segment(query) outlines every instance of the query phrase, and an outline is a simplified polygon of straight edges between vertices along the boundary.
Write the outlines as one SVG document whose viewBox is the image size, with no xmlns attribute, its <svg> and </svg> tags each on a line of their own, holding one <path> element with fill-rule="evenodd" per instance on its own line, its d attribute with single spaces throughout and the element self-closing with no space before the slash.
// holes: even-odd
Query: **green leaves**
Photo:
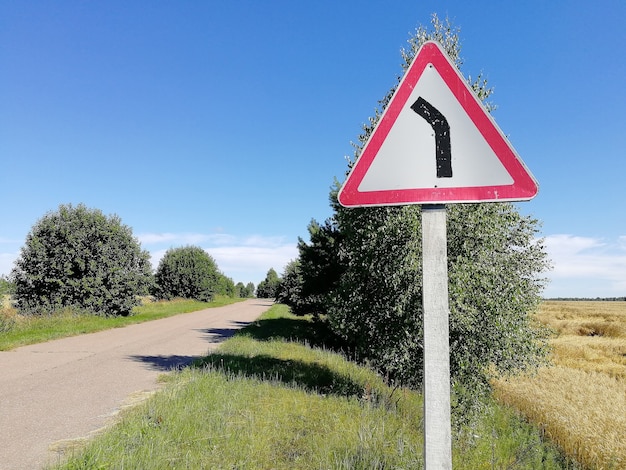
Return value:
<svg viewBox="0 0 626 470">
<path fill-rule="evenodd" d="M 160 298 L 169 299 L 178 297 L 209 302 L 219 290 L 228 290 L 230 283 L 234 292 L 234 285 L 231 280 L 224 278 L 218 270 L 216 262 L 208 253 L 198 246 L 187 246 L 169 249 L 159 263 L 155 276 L 155 295 Z"/>
<path fill-rule="evenodd" d="M 151 281 L 151 270 L 148 252 L 142 250 L 139 243 L 133 236 L 130 227 L 123 225 L 118 215 L 106 216 L 98 209 L 90 209 L 81 204 L 76 205 L 60 205 L 57 211 L 48 213 L 33 226 L 10 277 L 15 285 L 15 297 L 19 310 L 27 314 L 46 314 L 67 307 L 103 315 L 128 315 L 137 303 L 137 296 L 146 293 Z"/>
<path fill-rule="evenodd" d="M 298 242 L 299 257 L 285 268 L 279 292 L 279 301 L 288 304 L 296 314 L 311 314 L 318 316 L 325 313 L 328 301 L 327 296 L 337 288 L 343 268 L 338 255 L 340 242 L 342 236 L 333 219 L 329 219 L 322 225 L 313 220 L 309 223 L 308 230 L 310 239 L 308 243 L 300 238 Z"/>
<path fill-rule="evenodd" d="M 274 269 L 270 268 L 267 273 L 265 279 L 261 281 L 257 287 L 257 297 L 262 298 L 269 298 L 273 299 L 276 298 L 280 284 L 280 279 L 278 275 Z"/>
<path fill-rule="evenodd" d="M 332 302 L 329 306 L 329 319 L 334 328 L 343 336 L 352 343 L 358 356 L 369 361 L 388 376 L 404 382 L 417 384 L 413 379 L 419 379 L 421 374 L 417 369 L 421 367 L 421 354 L 417 358 L 411 351 L 421 347 L 422 324 L 421 319 L 421 258 L 420 211 L 416 206 L 362 209 L 339 209 L 336 214 L 339 229 L 343 236 L 340 251 L 340 258 L 345 268 Z"/>
<path fill-rule="evenodd" d="M 513 204 L 489 203 L 448 205 L 448 263 L 450 318 L 451 369 L 459 406 L 471 407 L 480 393 L 488 389 L 490 373 L 505 374 L 533 367 L 542 361 L 546 354 L 545 332 L 534 325 L 530 317 L 539 302 L 544 282 L 540 274 L 548 268 L 547 255 L 541 242 L 536 241 L 539 223 L 532 218 L 521 216 Z M 328 250 L 318 241 L 320 226 L 313 224 L 309 227 L 312 242 L 300 245 L 300 262 L 303 286 L 315 278 L 314 272 L 326 270 L 325 251 L 333 252 L 340 267 L 338 280 L 326 285 L 327 293 L 321 297 L 331 326 L 350 343 L 359 359 L 366 360 L 391 379 L 420 388 L 422 381 L 422 280 L 421 209 L 417 206 L 362 208 L 345 209 L 336 202 L 336 187 L 331 193 L 334 250 Z M 458 29 L 433 16 L 432 31 L 420 27 L 409 41 L 410 49 L 402 51 L 407 68 L 418 49 L 427 40 L 438 40 L 457 65 L 461 64 Z M 393 89 L 379 103 L 380 107 L 364 127 L 349 166 L 355 162 L 390 98 Z M 469 82 L 482 101 L 489 98 L 492 91 L 482 76 Z M 311 264 L 305 270 L 305 255 Z"/>
</svg>

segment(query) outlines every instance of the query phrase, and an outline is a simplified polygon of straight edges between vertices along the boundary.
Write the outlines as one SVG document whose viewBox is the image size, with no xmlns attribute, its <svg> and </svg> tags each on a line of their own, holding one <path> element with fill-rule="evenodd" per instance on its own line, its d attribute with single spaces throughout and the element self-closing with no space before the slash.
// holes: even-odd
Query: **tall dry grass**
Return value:
<svg viewBox="0 0 626 470">
<path fill-rule="evenodd" d="M 594 371 L 608 374 L 613 377 L 620 377 L 626 380 L 626 302 L 600 302 L 596 301 L 582 302 L 564 302 L 550 301 L 543 304 L 538 316 L 539 321 L 551 327 L 555 332 L 556 336 L 552 341 L 554 363 L 560 365 L 587 371 Z"/>
<path fill-rule="evenodd" d="M 595 469 L 626 469 L 626 302 L 608 302 L 548 301 L 543 303 L 537 316 L 538 320 L 552 328 L 556 336 L 551 340 L 553 366 L 541 369 L 538 374 L 494 381 L 496 397 L 502 402 L 515 408 L 537 425 L 568 454 L 587 467 Z"/>
</svg>

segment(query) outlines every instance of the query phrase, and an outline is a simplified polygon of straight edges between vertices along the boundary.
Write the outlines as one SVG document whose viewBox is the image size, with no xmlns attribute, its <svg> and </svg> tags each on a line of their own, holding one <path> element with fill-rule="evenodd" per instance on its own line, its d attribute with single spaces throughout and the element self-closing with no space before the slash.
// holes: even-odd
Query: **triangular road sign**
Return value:
<svg viewBox="0 0 626 470">
<path fill-rule="evenodd" d="M 459 202 L 516 201 L 532 199 L 539 191 L 536 181 L 450 59 L 437 43 L 430 41 L 422 46 L 398 87 L 339 193 L 339 202 L 345 206 L 370 206 L 453 203 Z"/>
</svg>

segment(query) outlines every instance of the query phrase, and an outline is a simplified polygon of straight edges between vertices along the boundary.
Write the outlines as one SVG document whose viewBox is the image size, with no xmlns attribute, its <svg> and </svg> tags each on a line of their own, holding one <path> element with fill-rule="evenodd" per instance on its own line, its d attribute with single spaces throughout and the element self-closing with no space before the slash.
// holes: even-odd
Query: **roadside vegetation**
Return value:
<svg viewBox="0 0 626 470">
<path fill-rule="evenodd" d="M 100 210 L 89 208 L 82 204 L 76 206 L 68 204 L 46 214 L 33 225 L 9 276 L 0 278 L 0 295 L 11 294 L 12 304 L 22 315 L 39 316 L 57 316 L 67 310 L 77 313 L 108 317 L 132 315 L 142 299 L 149 294 L 159 299 L 181 298 L 207 302 L 218 296 L 237 298 L 254 296 L 254 285 L 234 282 L 220 271 L 214 259 L 200 247 L 192 246 L 173 248 L 167 251 L 153 275 L 148 252 L 142 249 L 129 226 L 123 224 L 117 215 L 105 215 Z"/>
<path fill-rule="evenodd" d="M 257 287 L 256 295 L 260 298 L 269 298 L 273 299 L 276 298 L 278 290 L 281 280 L 276 272 L 273 268 L 270 268 L 267 273 L 265 278 L 261 281 Z"/>
<path fill-rule="evenodd" d="M 56 469 L 127 468 L 158 469 L 183 468 L 295 469 L 343 469 L 422 468 L 422 399 L 420 394 L 407 388 L 391 386 L 371 369 L 348 360 L 346 355 L 335 350 L 340 341 L 319 321 L 290 314 L 286 306 L 276 304 L 258 320 L 221 345 L 219 349 L 190 368 L 166 375 L 166 387 L 144 403 L 125 412 L 116 423 Z M 540 433 L 516 417 L 515 413 L 490 401 L 479 420 L 455 430 L 454 469 L 475 469 L 485 468 L 548 469 L 570 468 L 554 448 L 542 441 Z"/>
<path fill-rule="evenodd" d="M 154 284 L 151 290 L 156 297 L 162 299 L 170 299 L 175 297 L 194 299 L 202 301 L 210 301 L 219 289 L 220 283 L 224 283 L 224 276 L 220 273 L 216 262 L 208 253 L 198 246 L 186 246 L 168 250 L 160 261 L 154 277 Z M 235 296 L 235 286 L 232 282 L 227 286 L 223 286 L 226 294 Z"/>
<path fill-rule="evenodd" d="M 152 301 L 148 298 L 144 298 L 142 304 L 133 308 L 132 315 L 111 317 L 99 316 L 76 312 L 69 308 L 57 312 L 51 315 L 22 315 L 12 306 L 7 295 L 3 300 L 4 304 L 0 308 L 0 351 L 5 351 L 21 346 L 38 343 L 55 339 L 130 325 L 158 319 L 208 308 L 219 307 L 246 299 L 221 296 L 216 297 L 210 302 L 203 302 L 194 300 L 176 299 L 169 301 Z"/>
<path fill-rule="evenodd" d="M 123 224 L 117 215 L 104 215 L 99 209 L 91 209 L 82 204 L 76 206 L 68 204 L 46 214 L 34 224 L 16 261 L 10 277 L 13 287 L 13 299 L 18 310 L 25 315 L 49 315 L 69 307 L 73 310 L 103 316 L 128 316 L 139 301 L 139 296 L 148 294 L 152 279 L 148 252 L 142 249 L 129 226 Z"/>
<path fill-rule="evenodd" d="M 499 401 L 512 407 L 544 431 L 548 437 L 567 453 L 589 468 L 606 469 L 621 469 L 626 467 L 626 302 L 620 301 L 605 302 L 547 301 L 542 304 L 537 318 L 556 333 L 551 341 L 553 366 L 542 368 L 535 374 L 495 381 L 495 396 Z"/>
<path fill-rule="evenodd" d="M 170 249 L 162 259 L 155 275 L 149 265 L 149 253 L 142 249 L 131 228 L 123 224 L 117 215 L 104 215 L 100 210 L 89 208 L 82 204 L 76 206 L 68 204 L 46 214 L 34 224 L 10 275 L 0 277 L 0 351 L 28 344 L 147 321 L 210 307 L 220 306 L 254 296 L 255 284 L 236 284 L 221 272 L 213 258 L 200 247 L 190 246 Z"/>
</svg>

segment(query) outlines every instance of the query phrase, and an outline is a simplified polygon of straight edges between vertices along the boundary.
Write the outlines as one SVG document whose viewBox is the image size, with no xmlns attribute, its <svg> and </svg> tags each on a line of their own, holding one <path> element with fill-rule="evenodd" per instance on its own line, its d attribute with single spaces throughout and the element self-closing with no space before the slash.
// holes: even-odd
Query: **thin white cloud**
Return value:
<svg viewBox="0 0 626 470">
<path fill-rule="evenodd" d="M 606 245 L 606 242 L 597 238 L 583 237 L 566 234 L 558 234 L 545 237 L 546 244 L 550 247 L 552 253 L 558 254 L 569 255 L 575 253 L 579 253 L 585 250 L 602 247 Z"/>
<path fill-rule="evenodd" d="M 221 270 L 226 273 L 232 273 L 232 276 L 239 277 L 242 273 L 254 272 L 258 273 L 255 278 L 263 279 L 269 268 L 273 268 L 280 274 L 287 263 L 291 260 L 296 258 L 298 254 L 297 248 L 295 244 L 286 244 L 288 245 L 266 246 L 232 246 L 226 247 L 206 248 L 207 252 L 213 256 Z"/>
<path fill-rule="evenodd" d="M 196 245 L 208 242 L 210 243 L 221 244 L 229 243 L 233 238 L 232 236 L 225 234 L 218 233 L 212 234 L 190 233 L 146 233 L 137 235 L 138 240 L 144 245 L 149 245 L 168 244 L 173 246 Z"/>
<path fill-rule="evenodd" d="M 577 297 L 597 297 L 626 296 L 626 236 L 621 236 L 615 241 L 600 238 L 584 237 L 567 234 L 557 234 L 545 237 L 546 248 L 553 263 L 554 268 L 548 275 L 553 285 L 548 288 L 548 292 L 559 292 L 558 296 Z M 569 287 L 570 293 L 566 293 Z"/>
<path fill-rule="evenodd" d="M 284 243 L 284 237 L 274 236 L 269 237 L 257 235 L 252 235 L 244 238 L 241 241 L 243 245 L 253 247 L 273 247 L 278 246 Z"/>
<path fill-rule="evenodd" d="M 236 282 L 253 282 L 257 284 L 264 278 L 269 269 L 273 268 L 280 274 L 287 263 L 298 256 L 296 243 L 287 242 L 284 237 L 274 236 L 251 235 L 240 237 L 222 233 L 212 234 L 185 234 L 163 233 L 161 234 L 143 234 L 138 236 L 142 246 L 150 252 L 152 265 L 156 269 L 167 249 L 191 244 L 201 247 L 213 257 L 221 271 Z"/>
</svg>

